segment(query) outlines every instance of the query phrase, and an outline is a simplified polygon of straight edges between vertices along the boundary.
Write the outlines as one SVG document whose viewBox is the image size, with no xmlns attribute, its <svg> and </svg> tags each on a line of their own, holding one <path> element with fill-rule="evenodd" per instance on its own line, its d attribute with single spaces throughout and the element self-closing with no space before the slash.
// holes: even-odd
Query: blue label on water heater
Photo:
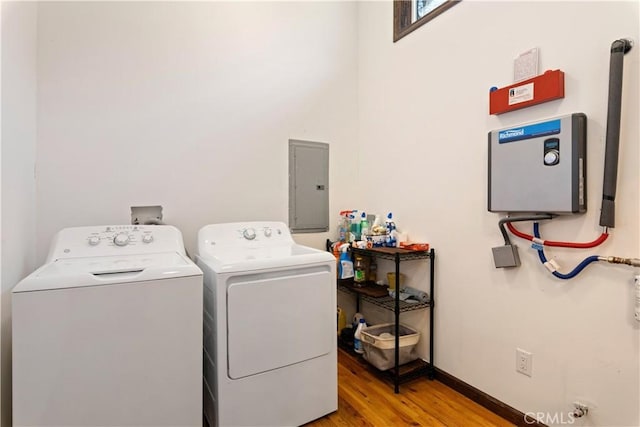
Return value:
<svg viewBox="0 0 640 427">
<path fill-rule="evenodd" d="M 561 127 L 561 120 L 559 119 L 545 122 L 503 130 L 498 132 L 498 143 L 505 143 L 534 138 L 557 134 L 560 133 Z"/>
</svg>

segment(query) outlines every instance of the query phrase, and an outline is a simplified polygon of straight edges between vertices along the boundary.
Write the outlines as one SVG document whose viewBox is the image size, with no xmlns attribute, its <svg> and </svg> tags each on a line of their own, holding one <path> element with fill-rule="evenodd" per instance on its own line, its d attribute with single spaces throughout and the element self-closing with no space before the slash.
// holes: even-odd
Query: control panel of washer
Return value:
<svg viewBox="0 0 640 427">
<path fill-rule="evenodd" d="M 100 230 L 90 231 L 86 239 L 89 246 L 107 245 L 123 247 L 128 245 L 151 244 L 154 242 L 154 237 L 153 232 L 150 227 L 134 225 L 130 226 L 107 226 Z"/>
<path fill-rule="evenodd" d="M 60 258 L 90 256 L 104 256 L 120 254 L 133 254 L 163 252 L 174 252 L 184 253 L 184 247 L 181 232 L 172 226 L 162 225 L 112 225 L 108 226 L 82 227 L 62 229 L 54 238 L 48 258 L 56 259 Z"/>
</svg>

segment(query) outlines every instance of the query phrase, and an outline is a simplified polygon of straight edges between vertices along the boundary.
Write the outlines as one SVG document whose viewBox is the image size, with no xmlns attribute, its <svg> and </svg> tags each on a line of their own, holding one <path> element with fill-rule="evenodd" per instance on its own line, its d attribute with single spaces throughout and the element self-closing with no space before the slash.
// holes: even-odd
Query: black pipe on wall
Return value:
<svg viewBox="0 0 640 427">
<path fill-rule="evenodd" d="M 625 39 L 621 39 L 613 42 L 611 48 L 609 83 L 608 108 L 606 133 L 605 158 L 602 203 L 600 222 L 600 226 L 613 228 L 615 225 L 615 197 L 616 193 L 619 146 L 623 68 L 624 56 L 632 47 L 632 41 Z"/>
</svg>

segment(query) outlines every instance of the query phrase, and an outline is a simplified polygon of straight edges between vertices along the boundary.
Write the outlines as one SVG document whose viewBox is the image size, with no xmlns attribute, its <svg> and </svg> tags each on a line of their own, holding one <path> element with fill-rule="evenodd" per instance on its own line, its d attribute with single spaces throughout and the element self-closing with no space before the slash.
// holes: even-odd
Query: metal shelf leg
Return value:
<svg viewBox="0 0 640 427">
<path fill-rule="evenodd" d="M 429 379 L 433 380 L 435 376 L 434 351 L 434 308 L 435 304 L 434 285 L 435 281 L 434 276 L 435 270 L 434 266 L 435 262 L 435 252 L 433 248 L 430 251 L 430 295 L 431 301 L 430 310 L 430 330 L 429 353 L 429 373 L 428 375 Z"/>
<path fill-rule="evenodd" d="M 394 387 L 394 391 L 397 395 L 399 391 L 400 374 L 399 369 L 399 351 L 400 329 L 399 325 L 400 311 L 400 258 L 399 254 L 395 254 L 395 308 L 394 312 L 395 318 L 395 368 Z"/>
</svg>

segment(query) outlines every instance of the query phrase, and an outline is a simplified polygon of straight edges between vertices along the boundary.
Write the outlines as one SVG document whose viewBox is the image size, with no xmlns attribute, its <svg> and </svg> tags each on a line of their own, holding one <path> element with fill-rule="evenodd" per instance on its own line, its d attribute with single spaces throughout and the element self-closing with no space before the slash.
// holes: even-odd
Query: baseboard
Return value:
<svg viewBox="0 0 640 427">
<path fill-rule="evenodd" d="M 530 417 L 525 418 L 525 414 L 510 406 L 498 400 L 484 392 L 440 369 L 435 367 L 435 380 L 444 384 L 482 406 L 517 426 L 528 427 L 532 426 L 541 427 L 547 427 L 546 425 L 538 422 L 534 419 Z"/>
</svg>

